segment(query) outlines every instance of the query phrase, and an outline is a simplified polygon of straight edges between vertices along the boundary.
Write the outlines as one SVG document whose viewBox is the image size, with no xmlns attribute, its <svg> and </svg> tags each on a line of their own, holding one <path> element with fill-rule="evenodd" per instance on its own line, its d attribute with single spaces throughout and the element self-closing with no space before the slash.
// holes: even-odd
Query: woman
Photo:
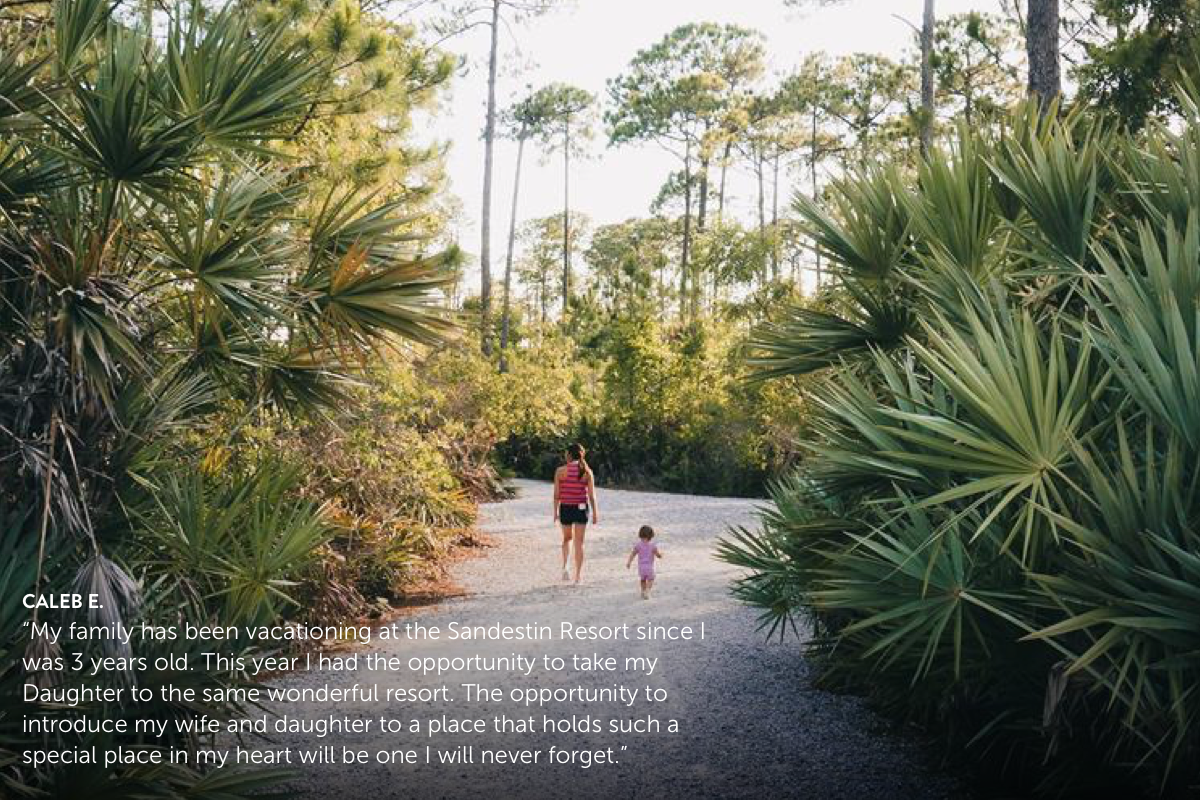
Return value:
<svg viewBox="0 0 1200 800">
<path fill-rule="evenodd" d="M 599 515 L 594 493 L 594 477 L 585 460 L 586 451 L 581 444 L 571 444 L 565 454 L 567 463 L 557 468 L 554 477 L 554 519 L 560 523 L 562 532 L 562 581 L 572 580 L 567 567 L 573 541 L 574 544 L 574 583 L 579 585 L 584 557 L 583 543 L 590 510 L 592 522 L 599 524 Z"/>
</svg>

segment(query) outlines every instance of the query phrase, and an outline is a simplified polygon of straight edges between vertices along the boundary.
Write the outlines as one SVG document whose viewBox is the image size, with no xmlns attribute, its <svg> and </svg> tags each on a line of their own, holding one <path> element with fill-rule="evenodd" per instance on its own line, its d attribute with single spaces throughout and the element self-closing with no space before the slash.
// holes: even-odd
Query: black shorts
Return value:
<svg viewBox="0 0 1200 800">
<path fill-rule="evenodd" d="M 562 525 L 588 524 L 588 509 L 585 504 L 582 508 L 577 504 L 559 504 L 559 520 Z"/>
</svg>

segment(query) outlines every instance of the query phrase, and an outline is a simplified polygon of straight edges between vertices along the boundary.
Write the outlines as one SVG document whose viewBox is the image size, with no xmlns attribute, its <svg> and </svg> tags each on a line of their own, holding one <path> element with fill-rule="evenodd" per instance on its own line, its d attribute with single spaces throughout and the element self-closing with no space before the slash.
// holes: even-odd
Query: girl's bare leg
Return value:
<svg viewBox="0 0 1200 800">
<path fill-rule="evenodd" d="M 569 580 L 569 575 L 567 566 L 570 553 L 572 538 L 572 526 L 567 524 L 561 525 L 563 537 L 561 548 L 561 567 L 564 581 Z"/>
<path fill-rule="evenodd" d="M 581 524 L 575 524 L 573 528 L 574 554 L 574 581 L 577 585 L 581 579 L 581 575 L 584 558 L 584 536 L 587 525 Z"/>
</svg>

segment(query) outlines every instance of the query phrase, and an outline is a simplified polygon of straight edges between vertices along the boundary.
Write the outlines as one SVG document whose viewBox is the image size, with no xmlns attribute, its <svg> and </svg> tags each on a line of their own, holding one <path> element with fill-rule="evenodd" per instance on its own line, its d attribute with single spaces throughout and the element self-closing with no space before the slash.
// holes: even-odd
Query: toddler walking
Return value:
<svg viewBox="0 0 1200 800">
<path fill-rule="evenodd" d="M 649 599 L 650 593 L 655 577 L 655 559 L 663 557 L 660 548 L 651 542 L 656 533 L 649 525 L 643 525 L 638 532 L 638 541 L 634 546 L 628 557 L 626 566 L 628 570 L 636 556 L 637 559 L 641 590 L 641 596 L 643 600 Z"/>
</svg>

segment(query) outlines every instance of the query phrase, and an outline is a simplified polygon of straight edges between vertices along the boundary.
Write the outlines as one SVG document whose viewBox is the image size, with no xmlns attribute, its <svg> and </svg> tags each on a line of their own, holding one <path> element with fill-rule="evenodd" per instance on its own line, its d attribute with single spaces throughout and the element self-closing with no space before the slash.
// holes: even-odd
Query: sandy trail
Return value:
<svg viewBox="0 0 1200 800">
<path fill-rule="evenodd" d="M 543 642 L 404 641 L 377 643 L 374 651 L 397 656 L 550 656 L 594 655 L 619 657 L 617 672 L 458 675 L 445 679 L 384 672 L 297 673 L 280 685 L 449 686 L 453 701 L 430 704 L 392 705 L 385 711 L 396 718 L 467 717 L 488 721 L 504 713 L 511 718 L 595 718 L 607 727 L 608 721 L 653 716 L 680 721 L 676 734 L 480 733 L 441 736 L 431 742 L 424 734 L 370 732 L 318 739 L 312 736 L 277 736 L 271 747 L 329 745 L 374 751 L 474 745 L 476 764 L 447 764 L 324 766 L 308 768 L 306 796 L 336 798 L 675 798 L 901 798 L 910 799 L 959 797 L 957 783 L 926 768 L 919 748 L 891 734 L 858 700 L 814 690 L 796 641 L 766 642 L 756 628 L 756 613 L 731 600 L 726 587 L 736 572 L 713 558 L 714 544 L 729 525 L 752 524 L 754 503 L 747 500 L 608 490 L 598 492 L 602 524 L 588 528 L 584 585 L 575 589 L 558 581 L 558 533 L 551 520 L 550 484 L 519 480 L 516 499 L 483 507 L 481 527 L 498 544 L 484 556 L 455 566 L 454 577 L 470 594 L 418 612 L 412 619 L 431 625 L 547 624 L 557 632 L 562 621 L 583 625 L 705 625 L 705 641 L 597 643 Z M 463 682 L 502 688 L 599 688 L 621 684 L 666 689 L 670 699 L 656 708 L 641 700 L 629 708 L 600 703 L 524 708 L 510 702 L 467 702 Z M 589 768 L 546 764 L 494 765 L 478 764 L 482 750 L 546 749 L 615 748 L 619 763 Z M 637 529 L 643 522 L 655 525 L 664 554 L 654 598 L 639 599 L 636 571 L 623 568 Z M 278 711 L 295 716 L 376 719 L 383 708 L 369 703 L 343 703 L 331 706 L 295 704 Z M 659 658 L 655 673 L 648 677 L 623 670 L 626 656 Z"/>
</svg>

